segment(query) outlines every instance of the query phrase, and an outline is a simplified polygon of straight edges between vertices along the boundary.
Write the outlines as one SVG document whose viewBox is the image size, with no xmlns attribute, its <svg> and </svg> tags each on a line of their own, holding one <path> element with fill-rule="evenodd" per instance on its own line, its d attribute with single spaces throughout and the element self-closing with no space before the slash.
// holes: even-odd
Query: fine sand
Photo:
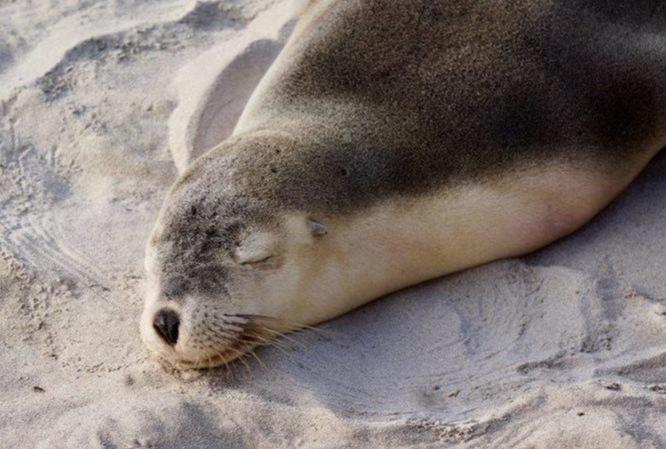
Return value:
<svg viewBox="0 0 666 449">
<path fill-rule="evenodd" d="M 191 160 L 230 133 L 244 103 L 288 36 L 297 6 L 278 0 L 72 0 L 54 1 L 0 0 L 0 448 L 262 448 L 666 448 L 666 158 L 655 161 L 627 192 L 583 230 L 531 256 L 494 263 L 400 292 L 322 326 L 322 332 L 307 332 L 282 341 L 283 349 L 259 349 L 257 357 L 227 369 L 172 374 L 155 363 L 143 349 L 137 328 L 143 293 L 142 264 L 144 243 L 167 187 Z"/>
</svg>

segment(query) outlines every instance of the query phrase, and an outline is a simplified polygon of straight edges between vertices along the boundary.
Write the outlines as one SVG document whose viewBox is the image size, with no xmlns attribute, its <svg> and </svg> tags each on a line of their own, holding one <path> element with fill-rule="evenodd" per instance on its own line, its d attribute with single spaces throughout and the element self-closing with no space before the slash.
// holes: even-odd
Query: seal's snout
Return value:
<svg viewBox="0 0 666 449">
<path fill-rule="evenodd" d="M 178 314 L 174 311 L 170 309 L 160 309 L 155 315 L 153 322 L 153 327 L 157 333 L 164 341 L 170 345 L 175 345 L 178 339 L 180 320 Z"/>
</svg>

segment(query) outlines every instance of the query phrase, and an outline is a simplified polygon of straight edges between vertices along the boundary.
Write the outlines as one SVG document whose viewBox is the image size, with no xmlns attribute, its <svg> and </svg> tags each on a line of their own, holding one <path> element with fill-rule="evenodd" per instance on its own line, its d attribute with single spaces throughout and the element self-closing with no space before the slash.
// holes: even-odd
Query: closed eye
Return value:
<svg viewBox="0 0 666 449">
<path fill-rule="evenodd" d="M 264 258 L 264 259 L 252 261 L 246 261 L 241 264 L 243 265 L 253 265 L 263 263 L 268 261 L 274 257 L 272 255 Z"/>
<path fill-rule="evenodd" d="M 240 264 L 242 265 L 251 267 L 257 269 L 264 269 L 275 268 L 279 266 L 280 258 L 273 255 L 271 255 L 259 260 L 247 261 Z"/>
</svg>

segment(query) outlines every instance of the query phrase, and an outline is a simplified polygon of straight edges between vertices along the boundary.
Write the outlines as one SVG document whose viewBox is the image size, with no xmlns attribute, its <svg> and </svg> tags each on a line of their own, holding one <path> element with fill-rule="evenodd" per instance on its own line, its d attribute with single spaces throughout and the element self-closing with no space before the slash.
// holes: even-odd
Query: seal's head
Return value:
<svg viewBox="0 0 666 449">
<path fill-rule="evenodd" d="M 146 248 L 147 294 L 141 325 L 142 338 L 150 349 L 177 367 L 203 367 L 219 365 L 240 356 L 257 345 L 262 344 L 315 318 L 308 317 L 308 298 L 303 297 L 303 284 L 315 253 L 316 240 L 325 239 L 326 227 L 302 213 L 278 213 L 244 182 L 252 173 L 238 174 L 238 161 L 232 152 L 220 148 L 199 159 L 177 182 L 168 194 Z"/>
</svg>

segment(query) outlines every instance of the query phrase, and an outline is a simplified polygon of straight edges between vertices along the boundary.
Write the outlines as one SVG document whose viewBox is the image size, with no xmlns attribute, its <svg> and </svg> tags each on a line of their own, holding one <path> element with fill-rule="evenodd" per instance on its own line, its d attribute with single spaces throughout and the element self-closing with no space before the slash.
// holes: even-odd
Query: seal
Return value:
<svg viewBox="0 0 666 449">
<path fill-rule="evenodd" d="M 568 234 L 592 218 L 630 183 L 666 142 L 666 7 L 659 1 L 609 2 L 601 0 L 525 0 L 492 2 L 472 0 L 424 0 L 397 2 L 390 0 L 310 1 L 288 42 L 253 93 L 231 137 L 203 155 L 186 170 L 168 194 L 145 251 L 148 292 L 142 319 L 142 336 L 148 347 L 176 366 L 205 367 L 226 363 L 290 331 L 329 320 L 397 289 L 500 258 L 526 254 Z"/>
</svg>

